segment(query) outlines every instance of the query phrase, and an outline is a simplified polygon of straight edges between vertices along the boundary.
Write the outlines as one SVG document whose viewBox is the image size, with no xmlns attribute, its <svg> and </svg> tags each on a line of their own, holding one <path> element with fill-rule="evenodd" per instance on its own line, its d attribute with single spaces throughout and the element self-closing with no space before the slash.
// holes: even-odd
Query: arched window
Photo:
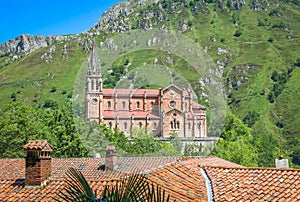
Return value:
<svg viewBox="0 0 300 202">
<path fill-rule="evenodd" d="M 92 80 L 91 83 L 91 90 L 94 90 L 94 80 Z"/>
<path fill-rule="evenodd" d="M 100 89 L 98 88 L 99 86 L 99 84 L 97 80 L 96 83 L 96 90 Z"/>
<path fill-rule="evenodd" d="M 126 102 L 124 101 L 122 101 L 122 109 L 125 109 L 126 107 Z"/>
<path fill-rule="evenodd" d="M 107 108 L 110 109 L 111 107 L 111 102 L 109 100 L 107 103 Z"/>
<path fill-rule="evenodd" d="M 140 102 L 138 101 L 137 100 L 136 105 L 137 109 L 141 108 L 140 107 Z"/>
<path fill-rule="evenodd" d="M 173 121 L 170 122 L 171 129 L 173 129 Z"/>
<path fill-rule="evenodd" d="M 180 123 L 181 122 L 177 121 L 177 129 L 181 128 L 180 127 Z"/>
<path fill-rule="evenodd" d="M 188 123 L 188 129 L 191 129 L 191 123 Z"/>
</svg>

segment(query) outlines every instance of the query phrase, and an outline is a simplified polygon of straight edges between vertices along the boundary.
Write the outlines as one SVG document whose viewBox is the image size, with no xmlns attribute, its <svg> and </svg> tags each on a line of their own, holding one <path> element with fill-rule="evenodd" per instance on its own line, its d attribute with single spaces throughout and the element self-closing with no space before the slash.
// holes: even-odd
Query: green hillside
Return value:
<svg viewBox="0 0 300 202">
<path fill-rule="evenodd" d="M 43 106 L 47 100 L 48 101 L 62 103 L 68 98 L 72 98 L 72 90 L 77 73 L 87 56 L 87 54 L 83 52 L 81 46 L 73 40 L 69 40 L 68 42 L 62 43 L 57 42 L 51 45 L 50 47 L 42 48 L 0 69 L 1 80 L 0 84 L 1 88 L 1 94 L 0 105 L 5 105 L 3 104 L 19 101 L 24 101 L 31 105 Z M 48 63 L 43 55 L 51 55 L 51 59 Z M 63 48 L 66 44 L 67 50 L 67 54 L 63 57 Z M 48 50 L 55 46 L 56 50 L 52 53 Z"/>
<path fill-rule="evenodd" d="M 125 15 L 120 13 L 107 27 L 113 27 L 115 22 L 126 18 L 130 25 L 130 29 L 143 29 L 151 24 L 153 28 L 165 27 L 176 32 L 181 32 L 205 49 L 214 62 L 223 72 L 223 78 L 226 89 L 228 109 L 252 128 L 252 136 L 261 142 L 261 147 L 267 148 L 267 139 L 271 137 L 276 147 L 286 155 L 295 156 L 298 151 L 290 150 L 289 146 L 295 137 L 300 139 L 300 110 L 299 106 L 300 88 L 300 67 L 295 64 L 300 57 L 300 13 L 299 2 L 269 1 L 269 6 L 263 4 L 263 1 L 246 1 L 246 5 L 236 8 L 231 1 L 226 2 L 220 1 L 178 0 L 164 0 L 159 3 L 148 3 L 142 7 L 136 7 L 134 1 L 131 5 L 135 12 Z M 30 54 L 7 65 L 8 54 L 0 57 L 0 105 L 18 101 L 24 101 L 29 104 L 41 107 L 56 103 L 63 103 L 72 96 L 72 90 L 77 73 L 88 56 L 88 52 L 83 51 L 83 46 L 77 39 L 83 38 L 84 34 L 62 42 L 56 42 L 48 47 L 39 49 Z M 132 69 L 145 63 L 150 63 L 156 58 L 160 58 L 158 64 L 165 65 L 167 55 L 158 51 L 142 52 L 137 51 L 129 54 L 114 62 L 113 66 L 105 70 L 104 75 L 111 82 L 107 82 L 107 87 L 112 87 L 119 78 L 125 75 L 127 71 L 121 71 L 117 74 L 111 74 L 106 70 L 125 69 L 127 58 L 131 64 Z M 96 37 L 97 44 L 105 39 L 118 34 L 109 32 L 110 29 L 102 29 Z M 188 65 L 183 61 L 177 59 L 177 63 L 170 67 L 178 70 L 181 65 L 184 70 Z M 183 74 L 188 83 L 196 83 L 199 81 L 191 74 Z M 255 11 L 252 5 L 258 5 L 259 10 Z M 51 53 L 50 48 L 54 46 L 56 50 Z M 50 54 L 53 59 L 45 60 Z M 91 33 L 95 32 L 97 28 L 92 28 Z M 144 87 L 159 87 L 154 85 Z M 66 46 L 67 53 L 63 52 Z"/>
</svg>

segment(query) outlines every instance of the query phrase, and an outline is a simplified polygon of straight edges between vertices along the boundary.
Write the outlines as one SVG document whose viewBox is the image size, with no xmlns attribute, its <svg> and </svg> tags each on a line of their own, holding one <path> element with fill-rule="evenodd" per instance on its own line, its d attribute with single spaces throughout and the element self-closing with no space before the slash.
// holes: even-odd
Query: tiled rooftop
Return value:
<svg viewBox="0 0 300 202">
<path fill-rule="evenodd" d="M 116 117 L 120 117 L 125 118 L 123 117 L 129 118 L 134 116 L 135 117 L 141 117 L 145 118 L 146 117 L 155 118 L 159 118 L 157 111 L 156 113 L 155 113 L 147 111 L 137 110 L 133 111 L 121 110 L 116 111 L 112 110 L 104 110 L 103 116 L 106 117 L 111 117 L 115 118 Z"/>
<path fill-rule="evenodd" d="M 118 169 L 114 172 L 107 172 L 100 169 L 104 162 L 104 158 L 70 158 L 64 159 L 52 158 L 52 165 L 51 182 L 45 187 L 41 189 L 24 188 L 24 175 L 25 159 L 0 159 L 0 195 L 0 201 L 51 201 L 65 185 L 63 177 L 68 167 L 78 168 L 79 166 L 83 169 L 80 171 L 84 174 L 92 188 L 99 191 L 103 189 L 103 184 L 108 182 L 113 179 L 118 179 L 127 173 L 140 172 L 148 175 L 149 180 L 158 184 L 170 194 L 171 198 L 177 201 L 207 201 L 208 199 L 206 179 L 200 169 L 204 169 L 211 182 L 214 201 L 300 201 L 300 169 L 294 169 L 256 168 L 247 168 L 216 157 L 133 157 L 129 158 L 118 158 Z"/>
<path fill-rule="evenodd" d="M 207 167 L 205 169 L 212 182 L 212 185 L 214 196 L 215 201 L 247 201 L 251 202 L 256 201 L 300 201 L 300 169 L 289 169 L 255 168 L 236 168 L 214 167 Z"/>
<path fill-rule="evenodd" d="M 103 89 L 103 93 L 106 97 L 107 96 L 115 94 L 122 95 L 127 95 L 127 96 L 131 95 L 133 96 L 138 95 L 142 95 L 146 94 L 148 96 L 158 96 L 159 94 L 159 90 L 145 89 Z"/>
</svg>

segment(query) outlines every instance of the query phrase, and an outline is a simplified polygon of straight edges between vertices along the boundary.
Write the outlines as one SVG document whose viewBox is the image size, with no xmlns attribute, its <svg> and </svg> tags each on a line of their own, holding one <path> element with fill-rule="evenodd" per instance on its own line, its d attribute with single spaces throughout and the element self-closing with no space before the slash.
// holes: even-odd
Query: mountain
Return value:
<svg viewBox="0 0 300 202">
<path fill-rule="evenodd" d="M 272 141 L 272 146 L 278 148 L 278 154 L 283 150 L 288 150 L 300 136 L 300 110 L 299 106 L 300 88 L 299 82 L 300 78 L 300 14 L 299 1 L 279 0 L 231 0 L 227 1 L 219 0 L 136 0 L 122 2 L 115 5 L 101 17 L 89 31 L 79 35 L 57 36 L 45 37 L 24 35 L 0 45 L 0 86 L 1 106 L 7 103 L 18 101 L 24 101 L 30 104 L 42 107 L 50 103 L 63 103 L 72 97 L 75 79 L 79 70 L 86 61 L 94 36 L 98 45 L 108 38 L 129 30 L 136 30 L 167 29 L 186 36 L 202 47 L 216 65 L 216 74 L 219 73 L 224 81 L 228 110 L 231 111 L 252 128 L 252 135 L 262 142 L 262 147 L 267 149 Z M 110 73 L 117 68 L 124 68 L 124 60 L 128 60 L 133 68 L 143 64 L 142 57 L 146 52 L 137 51 L 120 58 L 104 75 L 111 80 L 119 78 L 127 72 L 121 71 L 118 75 Z M 157 51 L 148 51 L 149 56 L 145 59 L 147 63 L 151 63 L 157 58 L 162 58 L 157 63 L 167 64 L 168 57 Z M 193 78 L 192 75 L 186 74 L 186 79 Z M 194 79 L 195 86 L 199 81 Z"/>
</svg>

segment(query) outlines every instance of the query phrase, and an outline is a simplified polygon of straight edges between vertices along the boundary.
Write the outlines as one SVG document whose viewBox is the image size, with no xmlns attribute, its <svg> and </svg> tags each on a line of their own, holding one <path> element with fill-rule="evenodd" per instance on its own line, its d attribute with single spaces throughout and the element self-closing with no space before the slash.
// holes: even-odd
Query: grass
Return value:
<svg viewBox="0 0 300 202">
<path fill-rule="evenodd" d="M 10 94 L 20 92 L 17 95 L 17 101 L 25 101 L 28 103 L 38 104 L 42 105 L 46 99 L 54 100 L 59 103 L 64 103 L 68 93 L 72 93 L 72 89 L 74 84 L 74 80 L 80 67 L 86 56 L 81 50 L 81 47 L 76 42 L 72 40 L 68 42 L 67 41 L 69 58 L 65 60 L 62 60 L 62 47 L 65 45 L 61 43 L 55 43 L 56 48 L 56 52 L 52 54 L 54 59 L 51 63 L 47 63 L 40 57 L 44 54 L 48 52 L 49 47 L 42 48 L 21 59 L 16 62 L 9 65 L 4 68 L 0 69 L 0 85 L 1 89 L 0 94 L 1 98 L 0 105 L 11 102 Z M 56 92 L 50 92 L 53 87 L 56 87 Z M 68 91 L 65 95 L 60 93 L 64 90 Z"/>
</svg>

